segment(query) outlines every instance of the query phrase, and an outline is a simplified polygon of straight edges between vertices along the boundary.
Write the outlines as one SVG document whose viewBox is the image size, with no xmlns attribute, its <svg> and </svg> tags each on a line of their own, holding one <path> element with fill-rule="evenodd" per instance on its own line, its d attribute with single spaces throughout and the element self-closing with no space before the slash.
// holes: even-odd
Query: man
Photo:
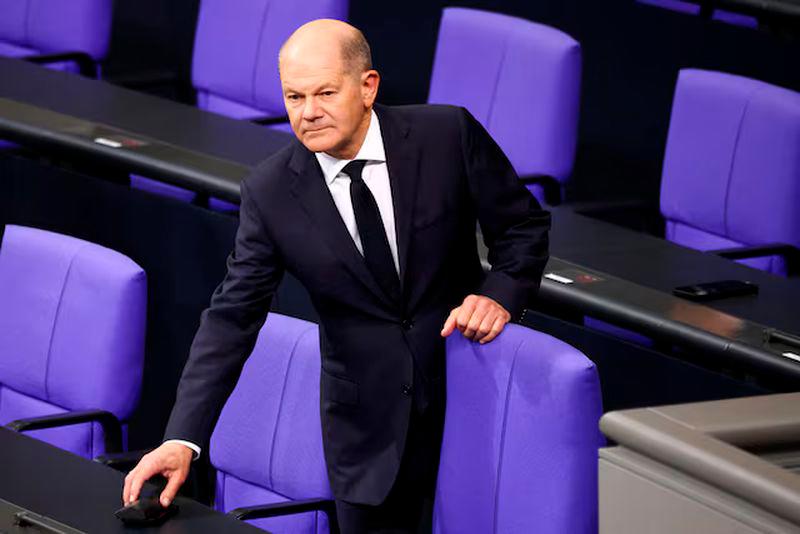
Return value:
<svg viewBox="0 0 800 534">
<path fill-rule="evenodd" d="M 298 142 L 267 159 L 241 185 L 240 223 L 227 274 L 204 314 L 179 386 L 164 444 L 143 458 L 125 480 L 124 502 L 137 499 L 143 482 L 158 472 L 169 480 L 160 500 L 167 506 L 185 479 L 193 454 L 200 453 L 253 345 L 283 271 L 288 270 L 306 286 L 320 317 L 321 371 L 321 414 L 326 462 L 342 532 L 415 531 L 425 497 L 433 495 L 444 414 L 444 338 L 457 329 L 466 337 L 483 343 L 491 341 L 522 308 L 537 287 L 547 256 L 549 217 L 521 185 L 504 155 L 483 129 L 464 109 L 446 106 L 415 106 L 392 108 L 374 105 L 380 77 L 372 68 L 369 48 L 360 31 L 342 22 L 321 19 L 302 26 L 287 40 L 280 52 L 279 67 L 287 112 Z M 476 251 L 476 220 L 480 222 L 493 271 L 483 273 Z"/>
</svg>

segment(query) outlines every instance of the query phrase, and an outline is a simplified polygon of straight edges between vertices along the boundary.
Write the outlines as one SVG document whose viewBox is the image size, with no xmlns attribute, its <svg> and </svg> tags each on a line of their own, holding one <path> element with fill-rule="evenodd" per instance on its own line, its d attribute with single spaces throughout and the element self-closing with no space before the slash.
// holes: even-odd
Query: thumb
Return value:
<svg viewBox="0 0 800 534">
<path fill-rule="evenodd" d="M 167 507 L 174 499 L 179 489 L 183 482 L 182 477 L 177 473 L 175 473 L 169 477 L 166 485 L 160 496 L 160 502 L 163 507 Z"/>
</svg>

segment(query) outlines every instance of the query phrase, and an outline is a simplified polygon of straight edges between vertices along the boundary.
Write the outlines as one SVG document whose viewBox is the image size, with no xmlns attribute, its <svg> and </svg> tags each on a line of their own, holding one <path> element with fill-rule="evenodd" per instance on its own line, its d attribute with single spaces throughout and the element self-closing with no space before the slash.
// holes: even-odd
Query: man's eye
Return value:
<svg viewBox="0 0 800 534">
<path fill-rule="evenodd" d="M 322 95 L 327 97 L 328 96 L 332 96 L 334 93 L 334 91 L 326 91 L 322 92 Z"/>
<path fill-rule="evenodd" d="M 287 95 L 287 100 L 292 101 L 298 101 L 300 97 L 297 95 L 291 94 L 293 95 Z"/>
</svg>

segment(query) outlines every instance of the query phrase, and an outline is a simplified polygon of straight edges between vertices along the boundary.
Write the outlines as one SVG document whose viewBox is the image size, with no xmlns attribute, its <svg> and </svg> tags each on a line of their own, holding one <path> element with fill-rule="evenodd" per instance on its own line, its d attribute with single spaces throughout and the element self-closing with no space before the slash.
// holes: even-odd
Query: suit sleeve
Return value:
<svg viewBox="0 0 800 534">
<path fill-rule="evenodd" d="M 179 383 L 176 399 L 165 434 L 165 439 L 181 439 L 203 446 L 208 441 L 224 404 L 237 382 L 243 366 L 254 346 L 259 332 L 265 320 L 273 296 L 284 272 L 283 262 L 265 228 L 244 180 L 241 186 L 240 221 L 235 240 L 234 249 L 228 257 L 226 276 L 213 294 L 209 307 L 204 311 Z"/>
<path fill-rule="evenodd" d="M 542 209 L 535 197 L 522 185 L 516 173 L 505 155 L 479 122 L 467 111 L 461 107 L 460 121 L 463 156 L 470 189 L 484 241 L 488 249 L 488 260 L 491 266 L 478 292 L 495 300 L 510 312 L 514 320 L 519 319 L 525 307 L 536 294 L 548 256 L 548 233 L 550 226 L 550 214 Z"/>
</svg>

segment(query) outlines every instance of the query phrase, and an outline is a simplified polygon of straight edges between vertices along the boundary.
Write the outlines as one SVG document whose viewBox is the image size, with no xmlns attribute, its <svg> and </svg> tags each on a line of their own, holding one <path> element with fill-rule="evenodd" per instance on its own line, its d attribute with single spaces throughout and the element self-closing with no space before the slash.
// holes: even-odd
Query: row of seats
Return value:
<svg viewBox="0 0 800 534">
<path fill-rule="evenodd" d="M 800 174 L 800 94 L 739 76 L 698 70 L 684 70 L 678 76 L 664 161 L 660 205 L 666 224 L 665 238 L 682 245 L 702 250 L 777 245 L 800 247 L 800 221 L 791 203 Z M 581 50 L 578 42 L 557 29 L 506 15 L 465 8 L 447 8 L 443 11 L 431 79 L 428 102 L 461 105 L 469 109 L 496 139 L 534 195 L 545 204 L 558 203 L 572 171 L 576 147 L 581 78 Z M 198 19 L 192 73 L 199 108 L 236 118 L 270 123 L 286 119 L 275 60 L 280 45 L 296 26 L 314 18 L 347 18 L 348 0 L 316 0 L 305 4 L 301 14 L 284 2 L 203 0 Z M 98 34 L 105 38 L 90 39 L 96 23 L 111 16 L 102 0 L 83 0 L 64 20 L 71 40 L 63 42 L 62 50 L 85 49 L 100 58 L 103 48 L 96 43 L 107 42 L 108 22 L 96 24 Z M 0 34 L 22 35 L 21 27 L 29 28 L 28 42 L 38 42 L 34 29 L 40 19 L 46 29 L 55 7 L 44 10 L 45 1 L 0 5 L 5 16 L 0 24 Z M 131 176 L 132 187 L 190 202 L 196 199 L 194 192 L 140 176 Z M 743 262 L 776 274 L 787 275 L 786 254 L 769 254 L 759 257 L 757 249 Z M 208 205 L 219 211 L 236 211 L 237 206 L 212 197 Z M 269 125 L 287 130 L 286 124 Z"/>
<path fill-rule="evenodd" d="M 582 533 L 597 532 L 597 448 L 604 443 L 597 424 L 602 411 L 599 383 L 595 367 L 583 354 L 553 337 L 512 324 L 492 344 L 480 345 L 455 334 L 447 340 L 447 412 L 435 506 L 435 532 L 507 532 Z M 0 418 L 1 423 L 90 459 L 125 447 L 125 425 L 137 407 L 144 363 L 146 276 L 140 267 L 122 254 L 79 239 L 37 229 L 7 225 L 0 246 Z M 317 325 L 273 313 L 268 318 L 237 385 L 221 413 L 209 446 L 210 459 L 217 472 L 215 508 L 241 516 L 244 506 L 257 525 L 274 532 L 327 533 L 329 519 L 318 511 L 254 520 L 282 503 L 314 500 L 318 509 L 333 511 L 323 454 L 319 407 L 320 354 Z"/>
</svg>

